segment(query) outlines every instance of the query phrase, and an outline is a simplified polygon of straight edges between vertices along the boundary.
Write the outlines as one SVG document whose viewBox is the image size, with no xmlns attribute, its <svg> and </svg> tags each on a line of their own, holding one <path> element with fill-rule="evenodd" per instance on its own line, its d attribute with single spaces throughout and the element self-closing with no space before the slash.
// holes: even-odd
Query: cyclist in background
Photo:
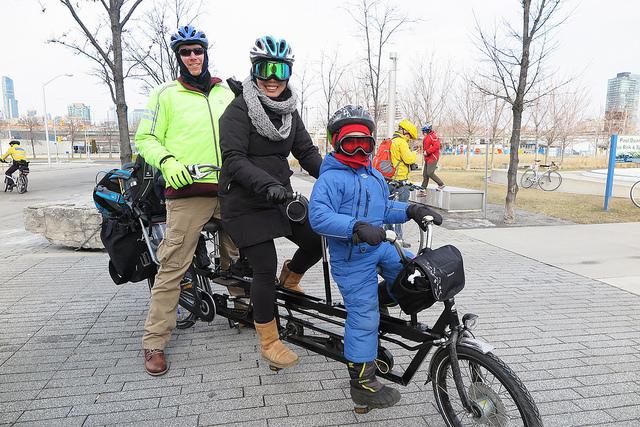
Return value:
<svg viewBox="0 0 640 427">
<path fill-rule="evenodd" d="M 26 152 L 24 148 L 20 147 L 20 141 L 16 140 L 13 140 L 9 142 L 10 147 L 4 155 L 0 159 L 1 161 L 6 163 L 6 157 L 11 156 L 13 162 L 11 166 L 5 171 L 5 175 L 10 179 L 12 183 L 15 182 L 12 175 L 18 169 L 20 164 L 26 161 Z"/>
</svg>

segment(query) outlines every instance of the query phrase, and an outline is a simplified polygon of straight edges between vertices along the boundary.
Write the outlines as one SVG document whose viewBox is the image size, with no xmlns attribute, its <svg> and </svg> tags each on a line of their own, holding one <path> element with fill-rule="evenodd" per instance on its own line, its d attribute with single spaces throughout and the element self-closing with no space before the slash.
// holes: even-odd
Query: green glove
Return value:
<svg viewBox="0 0 640 427">
<path fill-rule="evenodd" d="M 176 190 L 193 183 L 193 179 L 184 165 L 171 156 L 161 164 L 160 167 L 163 177 L 170 186 Z"/>
</svg>

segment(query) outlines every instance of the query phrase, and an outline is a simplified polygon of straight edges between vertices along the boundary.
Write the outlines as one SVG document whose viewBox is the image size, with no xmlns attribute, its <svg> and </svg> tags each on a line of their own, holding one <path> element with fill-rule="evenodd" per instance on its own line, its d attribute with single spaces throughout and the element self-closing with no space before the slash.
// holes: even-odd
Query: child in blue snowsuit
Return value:
<svg viewBox="0 0 640 427">
<path fill-rule="evenodd" d="M 431 215 L 441 220 L 440 216 L 426 207 L 390 200 L 388 187 L 382 175 L 371 166 L 369 156 L 375 150 L 375 141 L 371 135 L 376 126 L 369 113 L 362 108 L 349 105 L 338 110 L 329 121 L 328 128 L 334 149 L 323 161 L 319 178 L 314 186 L 309 205 L 309 219 L 314 232 L 327 237 L 332 275 L 342 295 L 347 312 L 344 340 L 344 355 L 348 362 L 351 396 L 357 407 L 372 408 L 384 408 L 392 406 L 400 400 L 400 394 L 397 390 L 381 384 L 375 377 L 378 342 L 379 315 L 377 266 L 381 267 L 383 279 L 392 284 L 402 268 L 399 255 L 393 245 L 385 241 L 384 224 L 404 223 L 410 218 L 419 221 L 426 215 Z"/>
</svg>

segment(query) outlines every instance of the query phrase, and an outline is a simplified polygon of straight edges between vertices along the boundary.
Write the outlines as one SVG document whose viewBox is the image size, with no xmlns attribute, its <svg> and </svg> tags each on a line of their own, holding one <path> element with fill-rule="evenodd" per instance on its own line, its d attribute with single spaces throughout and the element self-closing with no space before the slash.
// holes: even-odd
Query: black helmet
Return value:
<svg viewBox="0 0 640 427">
<path fill-rule="evenodd" d="M 12 145 L 20 145 L 20 141 L 16 140 L 13 140 L 9 142 L 10 147 Z"/>
<path fill-rule="evenodd" d="M 349 124 L 360 124 L 364 125 L 373 133 L 375 130 L 375 122 L 369 113 L 362 106 L 346 105 L 336 111 L 328 121 L 327 129 L 330 134 L 334 134 L 342 127 Z"/>
</svg>

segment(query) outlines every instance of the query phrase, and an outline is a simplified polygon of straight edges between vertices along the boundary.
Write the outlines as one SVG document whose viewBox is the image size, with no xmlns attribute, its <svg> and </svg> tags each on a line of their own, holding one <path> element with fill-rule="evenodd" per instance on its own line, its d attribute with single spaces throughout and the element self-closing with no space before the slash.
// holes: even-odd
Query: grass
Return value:
<svg viewBox="0 0 640 427">
<path fill-rule="evenodd" d="M 516 207 L 523 210 L 563 219 L 577 223 L 586 224 L 628 222 L 635 222 L 640 221 L 640 209 L 635 206 L 629 198 L 611 198 L 608 211 L 603 210 L 604 197 L 600 196 L 554 192 L 547 192 L 537 189 L 524 189 L 520 188 L 517 194 Z M 484 171 L 474 170 L 470 171 L 439 169 L 437 174 L 447 185 L 459 187 L 484 190 Z M 506 194 L 506 186 L 489 183 L 488 188 L 488 203 L 504 205 Z M 412 181 L 421 183 L 422 177 L 420 172 L 413 172 Z"/>
<path fill-rule="evenodd" d="M 561 165 L 562 170 L 606 169 L 608 160 L 606 156 L 601 155 L 597 157 L 573 156 L 564 158 Z M 466 155 L 443 155 L 440 159 L 440 166 L 445 169 L 465 169 L 466 165 Z M 501 154 L 494 154 L 494 167 L 505 169 L 508 167 L 509 159 L 509 155 Z M 485 164 L 485 155 L 476 155 L 470 157 L 471 163 L 471 169 L 479 169 L 484 170 Z M 519 157 L 519 165 L 523 167 L 533 163 L 534 159 L 534 154 L 521 154 Z M 554 161 L 560 165 L 560 158 L 550 157 L 547 161 L 549 162 Z M 540 156 L 540 160 L 544 161 L 544 156 Z"/>
</svg>

